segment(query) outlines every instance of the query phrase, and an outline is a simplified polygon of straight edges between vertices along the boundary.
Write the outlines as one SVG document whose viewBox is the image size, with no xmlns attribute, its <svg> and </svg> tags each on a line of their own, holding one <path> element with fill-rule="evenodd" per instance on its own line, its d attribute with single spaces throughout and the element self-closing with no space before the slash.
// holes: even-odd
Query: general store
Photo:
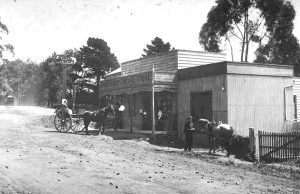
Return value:
<svg viewBox="0 0 300 194">
<path fill-rule="evenodd" d="M 211 53 L 199 51 L 173 50 L 159 55 L 142 58 L 122 63 L 119 69 L 107 75 L 106 80 L 100 82 L 100 96 L 102 101 L 108 96 L 117 97 L 126 108 L 121 116 L 122 128 L 133 130 L 150 130 L 177 131 L 179 137 L 183 137 L 183 126 L 187 116 L 192 115 L 195 120 L 199 118 L 206 118 L 210 120 L 222 121 L 231 124 L 236 130 L 236 134 L 246 136 L 250 127 L 272 131 L 281 131 L 285 129 L 288 122 L 292 122 L 294 118 L 293 87 L 293 70 L 291 66 L 267 64 L 259 64 L 235 62 L 226 62 L 226 54 L 216 53 Z"/>
</svg>

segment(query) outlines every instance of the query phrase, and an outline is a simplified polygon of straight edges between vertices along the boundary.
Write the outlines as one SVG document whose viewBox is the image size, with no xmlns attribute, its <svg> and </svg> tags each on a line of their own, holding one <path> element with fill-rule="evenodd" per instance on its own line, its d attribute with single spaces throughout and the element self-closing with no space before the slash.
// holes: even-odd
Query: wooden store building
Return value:
<svg viewBox="0 0 300 194">
<path fill-rule="evenodd" d="M 123 127 L 133 130 L 156 130 L 178 131 L 179 137 L 183 137 L 183 127 L 187 116 L 192 115 L 194 119 L 203 118 L 227 123 L 233 126 L 238 135 L 248 136 L 248 128 L 252 127 L 266 131 L 282 131 L 287 121 L 292 120 L 294 116 L 293 93 L 292 87 L 293 81 L 293 67 L 282 65 L 227 62 L 225 54 L 182 50 L 174 50 L 159 55 L 147 57 L 122 63 L 120 69 L 114 71 L 107 75 L 105 80 L 100 82 L 100 96 L 102 100 L 107 96 L 118 96 L 122 104 L 126 107 L 121 116 Z"/>
</svg>

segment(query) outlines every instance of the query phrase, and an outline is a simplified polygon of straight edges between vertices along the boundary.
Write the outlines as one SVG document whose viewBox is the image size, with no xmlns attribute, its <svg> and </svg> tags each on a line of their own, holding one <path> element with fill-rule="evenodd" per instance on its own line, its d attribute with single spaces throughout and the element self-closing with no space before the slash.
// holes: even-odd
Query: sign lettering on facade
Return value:
<svg viewBox="0 0 300 194">
<path fill-rule="evenodd" d="M 152 81 L 152 72 L 148 72 L 144 73 L 123 77 L 120 77 L 109 80 L 107 80 L 100 82 L 100 87 L 103 88 L 109 88 L 113 87 L 115 88 L 124 87 L 128 87 L 133 84 L 150 84 Z"/>
</svg>

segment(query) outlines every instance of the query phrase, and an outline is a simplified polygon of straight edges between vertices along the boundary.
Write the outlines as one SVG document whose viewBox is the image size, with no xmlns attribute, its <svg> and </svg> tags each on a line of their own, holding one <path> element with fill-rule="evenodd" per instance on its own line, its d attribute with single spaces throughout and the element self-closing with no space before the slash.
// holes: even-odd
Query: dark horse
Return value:
<svg viewBox="0 0 300 194">
<path fill-rule="evenodd" d="M 84 128 L 87 135 L 88 133 L 88 127 L 90 123 L 90 122 L 94 122 L 98 123 L 96 125 L 98 128 L 99 129 L 98 134 L 100 134 L 101 130 L 101 126 L 102 128 L 102 133 L 103 133 L 105 128 L 107 124 L 107 119 L 109 115 L 114 115 L 115 113 L 114 108 L 112 105 L 107 107 L 102 108 L 95 112 L 85 112 L 83 116 L 84 122 Z"/>
<path fill-rule="evenodd" d="M 211 122 L 206 119 L 199 119 L 198 121 L 201 127 L 204 131 L 208 137 L 209 143 L 209 153 L 211 153 L 212 149 L 214 154 L 215 152 L 217 142 L 225 148 L 227 152 L 227 156 L 231 155 L 230 154 L 230 151 L 231 141 L 233 133 L 233 129 L 230 125 L 226 124 L 222 124 L 222 122 L 217 122 L 213 121 Z"/>
</svg>

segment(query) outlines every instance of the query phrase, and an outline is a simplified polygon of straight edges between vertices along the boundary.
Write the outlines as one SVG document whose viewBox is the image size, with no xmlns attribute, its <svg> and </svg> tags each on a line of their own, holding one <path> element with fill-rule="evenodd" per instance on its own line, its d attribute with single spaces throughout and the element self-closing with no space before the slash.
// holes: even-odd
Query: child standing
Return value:
<svg viewBox="0 0 300 194">
<path fill-rule="evenodd" d="M 185 127 L 184 128 L 185 136 L 185 140 L 186 142 L 184 150 L 187 151 L 191 151 L 191 149 L 193 145 L 193 133 L 195 130 L 195 128 L 193 126 L 192 116 L 189 116 L 186 121 Z"/>
</svg>

